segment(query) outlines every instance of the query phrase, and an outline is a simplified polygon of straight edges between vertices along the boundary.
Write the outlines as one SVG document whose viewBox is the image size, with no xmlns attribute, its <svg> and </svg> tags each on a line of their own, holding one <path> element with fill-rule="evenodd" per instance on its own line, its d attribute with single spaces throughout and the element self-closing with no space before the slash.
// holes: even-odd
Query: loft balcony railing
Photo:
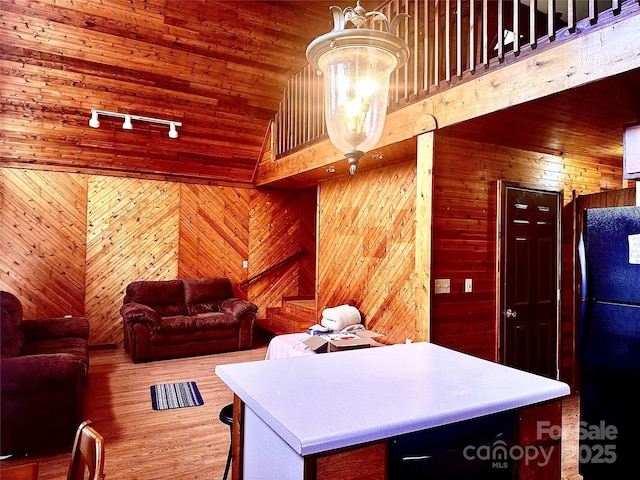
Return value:
<svg viewBox="0 0 640 480">
<path fill-rule="evenodd" d="M 568 40 L 589 30 L 600 27 L 624 10 L 626 4 L 639 4 L 640 0 L 391 0 L 376 8 L 390 19 L 401 13 L 408 13 L 410 17 L 400 24 L 398 34 L 410 46 L 411 54 L 406 65 L 394 73 L 391 80 L 388 111 L 394 110 L 477 77 L 504 65 L 529 56 L 550 44 Z M 323 89 L 322 80 L 308 64 L 290 78 L 274 121 L 275 158 L 282 157 L 326 138 L 323 103 Z"/>
</svg>

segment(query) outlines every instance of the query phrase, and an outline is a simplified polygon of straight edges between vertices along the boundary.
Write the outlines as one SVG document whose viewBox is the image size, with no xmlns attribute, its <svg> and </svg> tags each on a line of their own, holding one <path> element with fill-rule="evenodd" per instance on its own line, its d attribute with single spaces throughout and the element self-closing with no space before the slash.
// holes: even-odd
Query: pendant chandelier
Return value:
<svg viewBox="0 0 640 480">
<path fill-rule="evenodd" d="M 374 146 L 380 138 L 384 125 L 388 100 L 389 81 L 391 73 L 405 64 L 409 56 L 409 49 L 406 43 L 393 33 L 401 20 L 409 17 L 405 13 L 399 14 L 390 22 L 384 14 L 375 11 L 367 12 L 358 1 L 356 7 L 348 7 L 343 10 L 335 6 L 330 7 L 334 18 L 334 30 L 315 39 L 309 44 L 306 53 L 309 63 L 324 77 L 325 113 L 326 124 L 329 137 L 334 146 L 344 153 L 350 164 L 350 175 L 355 174 L 358 163 L 363 154 Z M 376 20 L 379 30 L 370 29 L 370 24 Z M 346 28 L 349 22 L 356 28 Z"/>
</svg>

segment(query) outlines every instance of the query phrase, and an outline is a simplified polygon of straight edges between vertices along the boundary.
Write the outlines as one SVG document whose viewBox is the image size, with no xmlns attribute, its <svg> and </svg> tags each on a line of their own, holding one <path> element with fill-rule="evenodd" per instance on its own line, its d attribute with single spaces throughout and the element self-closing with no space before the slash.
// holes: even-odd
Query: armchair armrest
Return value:
<svg viewBox="0 0 640 480">
<path fill-rule="evenodd" d="M 20 324 L 20 328 L 24 335 L 26 341 L 31 342 L 59 338 L 76 337 L 88 340 L 89 334 L 89 323 L 87 319 L 83 317 L 68 317 L 64 318 L 38 319 L 22 320 Z"/>
<path fill-rule="evenodd" d="M 220 304 L 220 312 L 227 313 L 232 315 L 236 318 L 239 318 L 248 313 L 255 315 L 258 310 L 258 306 L 253 303 L 243 300 L 236 298 L 231 298 L 224 301 Z"/>
<path fill-rule="evenodd" d="M 156 311 L 150 307 L 139 303 L 129 303 L 122 306 L 120 310 L 120 313 L 124 321 L 129 324 L 143 324 L 152 329 L 154 329 L 160 324 L 160 317 Z"/>
<path fill-rule="evenodd" d="M 30 355 L 7 358 L 2 359 L 0 371 L 2 396 L 19 393 L 56 389 L 64 387 L 80 388 L 82 376 L 85 367 L 81 360 L 67 353 Z"/>
</svg>

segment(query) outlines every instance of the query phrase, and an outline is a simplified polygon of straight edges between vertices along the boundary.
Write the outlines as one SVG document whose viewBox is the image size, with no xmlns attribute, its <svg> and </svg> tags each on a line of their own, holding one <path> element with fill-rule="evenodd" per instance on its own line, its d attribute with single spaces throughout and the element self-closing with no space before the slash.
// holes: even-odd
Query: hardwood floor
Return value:
<svg viewBox="0 0 640 480">
<path fill-rule="evenodd" d="M 232 401 L 234 395 L 214 373 L 215 365 L 265 359 L 266 345 L 252 350 L 134 365 L 123 350 L 91 351 L 90 383 L 87 390 L 85 416 L 104 437 L 106 442 L 106 455 L 105 472 L 107 480 L 222 479 L 229 445 L 229 428 L 218 420 L 218 416 L 221 408 Z M 149 388 L 152 384 L 195 380 L 205 402 L 204 406 L 164 411 L 154 411 L 151 407 Z M 577 473 L 578 399 L 574 396 L 563 401 L 563 465 L 562 480 L 580 480 L 581 476 Z M 38 480 L 60 480 L 66 478 L 70 454 L 3 460 L 0 467 L 37 461 L 40 465 Z"/>
</svg>

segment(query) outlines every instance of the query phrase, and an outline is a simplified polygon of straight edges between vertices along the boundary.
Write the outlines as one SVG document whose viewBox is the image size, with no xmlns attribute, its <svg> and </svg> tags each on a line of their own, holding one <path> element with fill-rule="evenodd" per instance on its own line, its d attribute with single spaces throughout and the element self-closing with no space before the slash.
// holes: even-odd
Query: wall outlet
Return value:
<svg viewBox="0 0 640 480">
<path fill-rule="evenodd" d="M 465 284 L 464 289 L 465 293 L 469 293 L 473 291 L 473 280 L 469 278 L 468 278 L 466 279 L 465 280 Z"/>
<path fill-rule="evenodd" d="M 247 269 L 248 269 L 249 265 L 249 264 L 248 260 L 243 260 L 242 264 L 242 268 Z"/>
<path fill-rule="evenodd" d="M 434 293 L 437 294 L 450 293 L 450 279 L 436 279 L 435 282 L 435 289 Z"/>
</svg>

